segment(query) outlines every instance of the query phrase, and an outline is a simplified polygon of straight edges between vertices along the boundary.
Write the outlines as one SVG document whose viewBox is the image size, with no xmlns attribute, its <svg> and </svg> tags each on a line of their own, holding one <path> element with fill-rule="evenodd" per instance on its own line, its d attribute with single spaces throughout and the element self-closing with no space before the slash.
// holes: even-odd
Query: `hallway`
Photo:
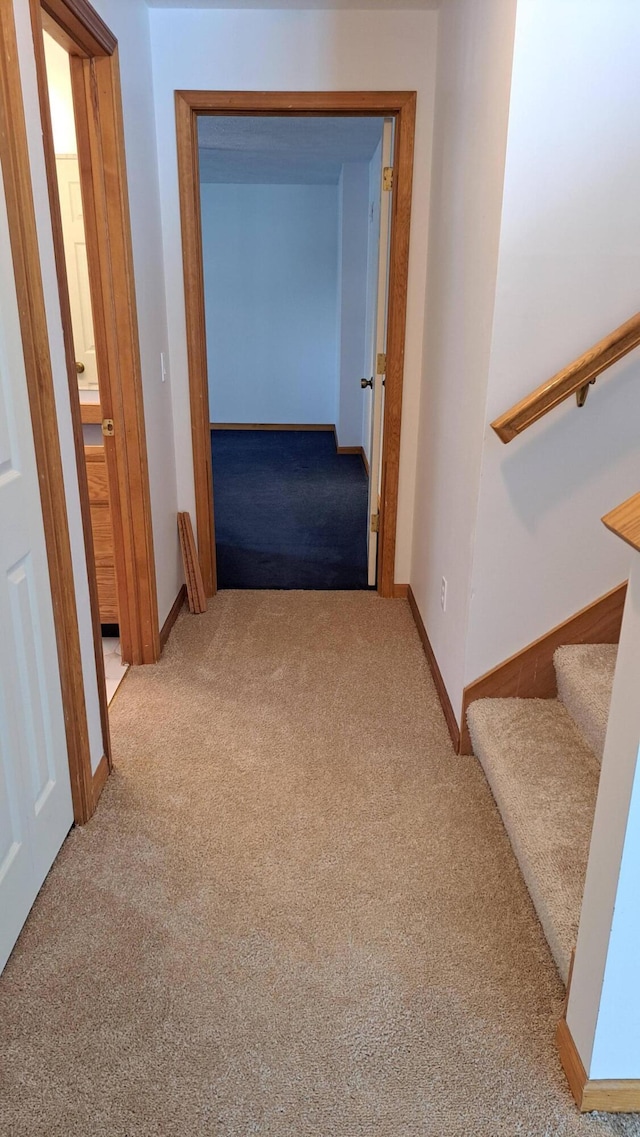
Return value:
<svg viewBox="0 0 640 1137">
<path fill-rule="evenodd" d="M 271 1135 L 275 1137 L 495 1137 L 639 1133 L 638 1121 L 577 1115 L 552 1044 L 564 993 L 477 760 L 455 757 L 407 604 L 365 592 L 226 592 L 213 599 L 205 616 L 181 614 L 160 664 L 130 671 L 111 707 L 116 768 L 91 824 L 71 832 L 39 898 L 0 983 L 2 1133 L 16 1137 L 175 1137 Z"/>
</svg>

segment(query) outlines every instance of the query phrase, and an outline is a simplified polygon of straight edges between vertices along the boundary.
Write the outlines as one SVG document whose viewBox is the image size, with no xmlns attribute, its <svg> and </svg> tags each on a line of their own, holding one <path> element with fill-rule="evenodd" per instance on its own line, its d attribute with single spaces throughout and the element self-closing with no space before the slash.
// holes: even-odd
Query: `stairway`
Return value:
<svg viewBox="0 0 640 1137">
<path fill-rule="evenodd" d="M 617 650 L 617 645 L 576 645 L 559 648 L 554 657 L 558 691 L 558 699 L 485 699 L 474 702 L 468 709 L 468 723 L 474 751 L 484 770 L 561 977 L 567 984 L 571 952 L 575 946 L 582 896 Z"/>
</svg>

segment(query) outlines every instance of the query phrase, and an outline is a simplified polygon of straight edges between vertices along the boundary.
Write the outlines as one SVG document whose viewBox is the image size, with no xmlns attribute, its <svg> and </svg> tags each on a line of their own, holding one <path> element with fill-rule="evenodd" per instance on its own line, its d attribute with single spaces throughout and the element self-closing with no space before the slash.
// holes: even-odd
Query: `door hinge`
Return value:
<svg viewBox="0 0 640 1137">
<path fill-rule="evenodd" d="M 381 375 L 385 375 L 387 366 L 387 358 L 386 353 L 378 353 L 376 363 L 376 374 Z"/>
<path fill-rule="evenodd" d="M 391 191 L 393 187 L 393 167 L 384 167 L 383 170 L 382 187 L 384 191 Z"/>
<path fill-rule="evenodd" d="M 102 420 L 101 428 L 103 435 L 109 437 L 113 436 L 115 432 L 114 429 L 114 423 L 113 419 L 106 418 Z"/>
<path fill-rule="evenodd" d="M 376 513 L 371 515 L 371 523 L 370 527 L 372 533 L 379 533 L 380 513 Z"/>
</svg>

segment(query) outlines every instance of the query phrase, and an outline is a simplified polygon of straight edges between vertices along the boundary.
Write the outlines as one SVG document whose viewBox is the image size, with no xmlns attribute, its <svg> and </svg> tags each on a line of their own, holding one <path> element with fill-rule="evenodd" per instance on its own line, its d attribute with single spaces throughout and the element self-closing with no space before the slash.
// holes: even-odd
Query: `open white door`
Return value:
<svg viewBox="0 0 640 1137">
<path fill-rule="evenodd" d="M 46 547 L 9 238 L 4 188 L 0 177 L 0 439 L 0 708 L 0 971 L 4 966 L 30 909 L 73 820 L 71 790 Z"/>
<path fill-rule="evenodd" d="M 392 182 L 393 120 L 389 119 L 384 121 L 381 155 L 381 191 L 376 310 L 373 325 L 373 347 L 372 404 L 370 422 L 370 462 L 368 512 L 368 586 L 375 586 L 377 575 L 377 561 L 379 510 L 378 503 L 381 483 L 384 404 L 384 384 L 386 365 L 386 348 L 389 260 Z"/>
<path fill-rule="evenodd" d="M 98 390 L 98 376 L 84 222 L 78 158 L 72 155 L 57 156 L 56 160 L 65 255 L 76 365 L 79 372 L 78 384 L 81 389 Z"/>
</svg>

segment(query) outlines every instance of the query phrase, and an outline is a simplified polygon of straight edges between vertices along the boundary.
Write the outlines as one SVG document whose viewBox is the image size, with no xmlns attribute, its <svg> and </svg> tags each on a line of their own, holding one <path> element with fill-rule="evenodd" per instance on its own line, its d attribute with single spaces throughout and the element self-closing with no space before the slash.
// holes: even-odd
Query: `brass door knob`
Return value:
<svg viewBox="0 0 640 1137">
<path fill-rule="evenodd" d="M 369 379 L 361 378 L 360 383 L 361 389 L 365 389 L 369 387 L 373 388 L 373 377 Z"/>
<path fill-rule="evenodd" d="M 85 364 L 79 361 L 76 361 L 76 371 L 79 375 L 85 371 Z"/>
</svg>

